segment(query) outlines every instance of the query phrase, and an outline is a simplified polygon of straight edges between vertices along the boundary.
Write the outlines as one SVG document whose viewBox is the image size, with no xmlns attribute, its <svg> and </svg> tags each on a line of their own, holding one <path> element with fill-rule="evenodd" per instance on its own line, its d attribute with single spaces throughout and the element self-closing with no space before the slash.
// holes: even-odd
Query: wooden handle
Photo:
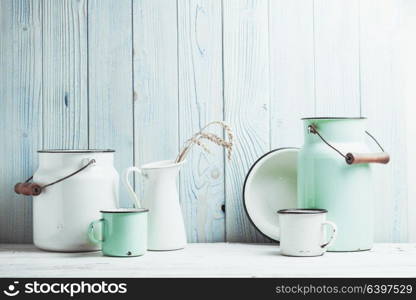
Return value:
<svg viewBox="0 0 416 300">
<path fill-rule="evenodd" d="M 36 196 L 40 194 L 41 194 L 42 190 L 41 186 L 35 183 L 31 183 L 28 182 L 24 183 L 17 183 L 14 188 L 15 192 L 18 194 L 26 195 L 31 196 Z"/>
<path fill-rule="evenodd" d="M 381 152 L 377 153 L 349 153 L 347 154 L 345 159 L 346 159 L 347 164 L 354 164 L 373 163 L 377 163 L 386 164 L 389 162 L 390 158 L 389 154 L 385 152 Z"/>
</svg>

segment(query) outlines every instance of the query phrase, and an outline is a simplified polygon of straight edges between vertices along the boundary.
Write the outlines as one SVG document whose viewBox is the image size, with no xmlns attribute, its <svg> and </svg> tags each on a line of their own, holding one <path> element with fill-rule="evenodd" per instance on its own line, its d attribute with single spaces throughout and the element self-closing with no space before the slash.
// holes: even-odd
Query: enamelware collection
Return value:
<svg viewBox="0 0 416 300">
<path fill-rule="evenodd" d="M 177 177 L 193 144 L 206 149 L 202 141 L 207 140 L 225 148 L 230 159 L 233 146 L 233 133 L 228 125 L 220 121 L 210 123 L 188 140 L 176 160 L 160 161 L 126 169 L 122 178 L 135 208 L 119 208 L 118 201 L 119 175 L 113 166 L 114 150 L 39 150 L 39 168 L 31 179 L 15 185 L 16 193 L 33 196 L 34 244 L 41 249 L 56 251 L 92 251 L 101 249 L 105 256 L 141 256 L 148 250 L 176 250 L 186 247 L 186 235 L 177 186 Z M 327 251 L 355 251 L 371 249 L 373 241 L 373 205 L 371 191 L 371 172 L 370 163 L 389 163 L 389 156 L 375 139 L 365 129 L 366 118 L 326 118 L 304 118 L 304 144 L 301 149 L 290 147 L 276 149 L 260 157 L 248 171 L 243 188 L 243 202 L 247 215 L 255 227 L 266 236 L 280 243 L 280 253 L 289 256 L 320 256 Z M 139 198 L 129 181 L 129 174 L 137 172 L 142 183 L 139 187 Z M 228 141 L 204 129 L 213 124 L 220 125 L 226 134 Z M 365 141 L 367 135 L 371 137 L 382 151 L 372 154 Z"/>
</svg>

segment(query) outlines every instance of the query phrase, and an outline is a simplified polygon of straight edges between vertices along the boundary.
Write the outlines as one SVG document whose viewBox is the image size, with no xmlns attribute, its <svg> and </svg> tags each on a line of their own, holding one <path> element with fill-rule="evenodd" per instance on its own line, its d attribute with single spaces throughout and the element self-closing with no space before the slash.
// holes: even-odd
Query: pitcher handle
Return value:
<svg viewBox="0 0 416 300">
<path fill-rule="evenodd" d="M 135 208 L 142 208 L 141 202 L 140 201 L 137 195 L 134 190 L 129 181 L 129 176 L 131 172 L 136 172 L 142 175 L 142 170 L 137 167 L 133 166 L 128 168 L 124 171 L 123 182 L 125 185 Z"/>
</svg>

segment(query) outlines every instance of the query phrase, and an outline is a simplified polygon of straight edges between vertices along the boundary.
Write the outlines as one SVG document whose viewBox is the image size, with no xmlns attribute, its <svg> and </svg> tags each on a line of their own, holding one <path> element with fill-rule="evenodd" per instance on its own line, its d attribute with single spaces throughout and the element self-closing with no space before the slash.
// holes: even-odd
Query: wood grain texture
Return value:
<svg viewBox="0 0 416 300">
<path fill-rule="evenodd" d="M 133 19 L 134 89 L 134 126 L 135 164 L 139 166 L 152 161 L 165 160 L 174 160 L 179 152 L 178 133 L 178 85 L 177 62 L 177 13 L 176 0 L 133 0 Z"/>
<path fill-rule="evenodd" d="M 315 60 L 315 82 L 316 104 L 316 115 L 321 117 L 336 116 L 360 116 L 359 47 L 359 11 L 358 0 L 343 1 L 325 0 L 314 0 L 314 26 Z"/>
<path fill-rule="evenodd" d="M 178 3 L 178 28 L 179 104 L 179 130 L 180 144 L 182 144 L 195 133 L 201 130 L 204 125 L 213 120 L 223 120 L 222 58 L 222 32 L 221 1 L 197 0 L 187 1 L 181 0 Z M 212 146 L 206 143 L 212 153 L 206 153 L 198 147 L 193 148 L 187 157 L 187 162 L 182 170 L 180 183 L 181 201 L 187 230 L 188 242 L 213 242 L 224 241 L 225 235 L 224 212 L 220 209 L 224 202 L 224 150 L 216 145 Z M 213 126 L 212 131 L 221 136 L 223 131 Z"/>
<path fill-rule="evenodd" d="M 389 165 L 373 165 L 373 192 L 375 204 L 375 225 L 376 241 L 407 241 L 407 195 L 406 190 L 407 164 L 405 159 L 406 155 L 405 106 L 403 94 L 403 75 L 401 71 L 399 60 L 401 55 L 398 40 L 400 29 L 399 8 L 394 1 L 388 0 L 379 1 L 371 0 L 362 0 L 360 4 L 360 67 L 362 110 L 362 115 L 368 117 L 368 130 L 373 133 L 386 150 L 392 156 Z M 373 146 L 374 151 L 378 151 L 377 146 Z"/>
<path fill-rule="evenodd" d="M 416 166 L 416 120 L 415 116 L 416 110 L 416 106 L 415 102 L 416 96 L 416 86 L 414 82 L 416 66 L 416 40 L 414 39 L 416 24 L 416 2 L 409 0 L 399 0 L 399 30 L 397 40 L 399 47 L 396 53 L 399 54 L 400 62 L 399 64 L 402 69 L 403 90 L 404 106 L 406 124 L 405 128 L 406 132 L 406 156 L 405 160 L 407 164 L 407 177 L 405 189 L 407 192 L 407 230 L 407 241 L 412 242 L 416 242 L 416 200 L 416 186 L 413 181 L 416 177 L 416 169 L 413 167 Z"/>
<path fill-rule="evenodd" d="M 16 278 L 29 277 L 177 277 L 245 277 L 249 278 L 262 277 L 410 277 L 416 277 L 416 244 L 375 244 L 371 251 L 338 253 L 327 252 L 323 257 L 314 257 L 296 258 L 279 255 L 279 248 L 274 244 L 209 243 L 189 244 L 185 249 L 178 251 L 149 251 L 144 256 L 127 258 L 103 257 L 100 252 L 74 253 L 60 253 L 46 252 L 36 249 L 31 245 L 0 245 L 0 277 Z M 152 290 L 152 294 L 156 299 L 158 290 L 162 290 L 160 295 L 165 295 L 166 291 L 162 289 Z"/>
<path fill-rule="evenodd" d="M 314 19 L 313 0 L 279 0 L 270 2 L 269 15 L 270 61 L 270 91 L 271 99 L 270 103 L 271 119 L 270 132 L 272 149 L 282 147 L 300 147 L 303 143 L 303 130 L 302 117 L 310 117 L 315 115 L 314 70 L 314 34 L 313 25 Z"/>
<path fill-rule="evenodd" d="M 269 123 L 270 119 L 269 69 L 268 8 L 268 1 L 250 1 L 241 0 L 237 1 L 223 1 L 223 23 L 224 99 L 225 119 L 233 128 L 237 138 L 231 163 L 226 163 L 226 235 L 227 241 L 254 241 L 259 242 L 267 240 L 250 224 L 243 207 L 242 198 L 242 187 L 245 176 L 250 166 L 257 158 L 270 149 Z"/>
<path fill-rule="evenodd" d="M 88 149 L 88 116 L 87 67 L 87 0 L 70 0 L 66 1 L 44 0 L 43 5 L 43 147 L 59 149 Z"/>
<path fill-rule="evenodd" d="M 416 22 L 416 2 L 412 0 L 249 0 L 119 0 L 0 0 L 0 138 L 4 141 L 0 145 L 0 242 L 31 242 L 31 199 L 13 194 L 13 184 L 30 176 L 37 167 L 37 149 L 42 148 L 113 148 L 117 149 L 116 166 L 119 171 L 134 162 L 138 166 L 151 161 L 175 158 L 183 141 L 210 120 L 223 118 L 233 126 L 237 140 L 232 162 L 225 162 L 222 150 L 211 146 L 212 154 L 207 155 L 195 148 L 181 174 L 180 191 L 189 241 L 267 241 L 250 225 L 242 205 L 242 184 L 248 168 L 262 154 L 270 149 L 285 146 L 298 146 L 303 142 L 300 117 L 309 115 L 324 116 L 368 116 L 370 130 L 392 155 L 388 166 L 374 166 L 376 210 L 376 241 L 416 241 L 415 163 L 416 139 L 415 96 L 416 42 L 414 38 Z M 130 206 L 122 186 L 122 206 Z M 220 209 L 225 200 L 226 216 Z M 140 181 L 136 180 L 137 190 L 141 192 Z"/>
<path fill-rule="evenodd" d="M 131 0 L 114 1 L 110 0 L 88 0 L 88 44 L 89 116 L 89 148 L 94 149 L 115 149 L 115 167 L 121 175 L 124 169 L 133 165 L 133 98 L 132 69 L 132 9 Z M 125 187 L 120 185 L 120 207 L 132 207 L 132 202 L 128 197 Z"/>
<path fill-rule="evenodd" d="M 21 1 L 8 0 L 0 2 L 0 107 L 0 159 L 1 163 L 0 172 L 0 242 L 32 242 L 32 198 L 15 194 L 13 188 L 15 183 L 24 180 L 32 175 L 37 166 L 37 155 L 36 151 L 42 144 L 42 106 L 41 102 L 42 94 L 41 88 L 42 82 L 42 45 L 41 2 L 37 0 L 29 1 Z"/>
</svg>

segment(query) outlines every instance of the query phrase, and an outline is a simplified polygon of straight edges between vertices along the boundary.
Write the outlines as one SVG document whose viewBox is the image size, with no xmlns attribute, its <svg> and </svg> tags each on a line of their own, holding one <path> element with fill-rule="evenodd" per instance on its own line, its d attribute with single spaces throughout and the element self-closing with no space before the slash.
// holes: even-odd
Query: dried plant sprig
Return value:
<svg viewBox="0 0 416 300">
<path fill-rule="evenodd" d="M 194 143 L 195 144 L 201 147 L 205 151 L 209 153 L 210 151 L 208 147 L 204 144 L 201 141 L 201 140 L 194 137 L 190 139 L 190 144 Z"/>
<path fill-rule="evenodd" d="M 179 162 L 184 160 L 186 156 L 189 152 L 193 145 L 197 145 L 203 148 L 205 152 L 210 152 L 208 148 L 200 141 L 204 139 L 216 144 L 226 149 L 227 153 L 227 157 L 230 161 L 232 155 L 233 143 L 234 136 L 231 127 L 226 123 L 222 121 L 212 121 L 206 125 L 198 132 L 185 142 L 183 147 L 176 159 L 175 162 Z M 204 132 L 208 127 L 213 125 L 220 125 L 223 129 L 226 134 L 227 140 L 222 138 L 215 134 L 210 132 Z"/>
</svg>

